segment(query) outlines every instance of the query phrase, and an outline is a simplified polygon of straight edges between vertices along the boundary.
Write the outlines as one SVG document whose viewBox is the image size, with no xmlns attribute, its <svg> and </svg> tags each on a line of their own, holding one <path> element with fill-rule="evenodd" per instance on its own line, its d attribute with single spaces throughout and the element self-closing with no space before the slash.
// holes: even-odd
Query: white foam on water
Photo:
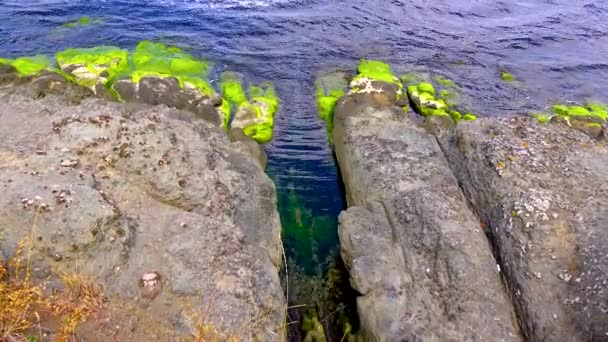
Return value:
<svg viewBox="0 0 608 342">
<path fill-rule="evenodd" d="M 183 6 L 187 8 L 200 9 L 219 9 L 242 8 L 249 8 L 254 9 L 271 7 L 297 1 L 291 0 L 184 0 L 180 1 L 162 0 L 158 0 L 156 1 L 162 5 L 170 6 L 172 5 Z"/>
</svg>

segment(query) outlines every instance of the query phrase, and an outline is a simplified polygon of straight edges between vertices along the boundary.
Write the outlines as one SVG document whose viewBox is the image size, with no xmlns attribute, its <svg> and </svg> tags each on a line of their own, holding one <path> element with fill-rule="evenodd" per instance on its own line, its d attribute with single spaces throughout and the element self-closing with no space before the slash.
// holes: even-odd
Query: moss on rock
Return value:
<svg viewBox="0 0 608 342">
<path fill-rule="evenodd" d="M 457 88 L 457 86 L 455 82 L 451 80 L 440 75 L 436 75 L 434 79 L 437 84 L 445 88 Z"/>
<path fill-rule="evenodd" d="M 360 61 L 357 69 L 358 75 L 352 80 L 355 81 L 362 79 L 369 79 L 375 81 L 379 81 L 393 84 L 397 85 L 401 88 L 402 86 L 400 80 L 393 74 L 389 65 L 381 61 L 373 60 L 364 60 L 366 59 Z"/>
<path fill-rule="evenodd" d="M 515 76 L 512 74 L 506 71 L 502 71 L 501 74 L 501 79 L 506 82 L 512 82 L 516 80 Z"/>
<path fill-rule="evenodd" d="M 429 82 L 422 82 L 415 85 L 411 85 L 407 87 L 407 93 L 414 105 L 416 111 L 424 117 L 433 116 L 440 116 L 449 117 L 456 123 L 462 120 L 471 121 L 476 119 L 477 117 L 470 113 L 461 114 L 461 113 L 453 109 L 453 103 L 451 102 L 452 94 L 450 91 L 444 89 L 440 93 L 441 97 L 447 97 L 447 100 L 443 98 L 437 98 L 435 87 Z"/>
<path fill-rule="evenodd" d="M 185 86 L 192 87 L 197 89 L 206 95 L 210 95 L 215 92 L 207 80 L 209 68 L 208 62 L 198 59 L 176 47 L 171 47 L 161 43 L 156 43 L 149 41 L 142 41 L 137 45 L 132 57 L 132 69 L 131 76 L 133 81 L 138 83 L 140 79 L 147 76 L 166 77 L 175 77 L 179 82 L 182 88 Z"/>
<path fill-rule="evenodd" d="M 279 106 L 279 99 L 272 83 L 266 82 L 256 85 L 252 85 L 248 88 L 249 98 L 245 92 L 241 75 L 233 72 L 224 72 L 220 78 L 220 86 L 223 97 L 222 110 L 225 116 L 229 118 L 229 106 L 236 108 L 236 114 L 231 126 L 235 128 L 241 128 L 244 134 L 260 143 L 269 143 L 273 138 L 274 118 Z"/>
<path fill-rule="evenodd" d="M 16 69 L 19 76 L 22 77 L 35 76 L 40 74 L 46 70 L 54 70 L 53 63 L 47 56 L 43 55 L 35 55 L 37 56 L 25 57 L 20 57 L 13 60 L 7 59 L 0 59 L 0 63 L 4 64 L 8 64 L 12 66 Z"/>
<path fill-rule="evenodd" d="M 319 76 L 315 82 L 317 110 L 319 117 L 325 121 L 328 132 L 328 136 L 330 141 L 332 140 L 331 134 L 333 130 L 333 123 L 334 111 L 336 104 L 340 97 L 344 96 L 348 85 L 345 72 L 335 71 Z"/>
<path fill-rule="evenodd" d="M 93 18 L 89 16 L 83 16 L 77 19 L 66 23 L 62 25 L 62 27 L 71 28 L 83 27 L 88 26 L 95 24 L 99 24 L 103 22 L 104 21 L 100 18 Z"/>
<path fill-rule="evenodd" d="M 112 84 L 118 75 L 128 71 L 129 67 L 128 58 L 128 51 L 112 46 L 98 46 L 100 47 L 73 49 L 68 49 L 57 53 L 55 59 L 57 64 L 61 70 L 72 75 L 75 82 L 85 87 L 94 89 L 96 85 L 100 83 L 108 87 Z"/>
<path fill-rule="evenodd" d="M 608 120 L 608 106 L 596 103 L 592 103 L 587 105 L 587 107 L 579 105 L 570 105 L 556 104 L 551 107 L 553 112 L 558 116 L 564 118 L 568 120 L 572 118 L 592 120 L 604 121 Z"/>
<path fill-rule="evenodd" d="M 543 112 L 534 112 L 536 113 L 532 113 L 529 115 L 536 119 L 539 123 L 544 124 L 549 123 L 553 115 Z"/>
</svg>

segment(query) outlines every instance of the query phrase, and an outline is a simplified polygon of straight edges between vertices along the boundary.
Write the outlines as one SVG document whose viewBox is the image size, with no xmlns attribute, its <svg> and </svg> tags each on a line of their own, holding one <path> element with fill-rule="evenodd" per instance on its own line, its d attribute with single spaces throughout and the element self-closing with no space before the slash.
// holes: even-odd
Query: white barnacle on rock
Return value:
<svg viewBox="0 0 608 342">
<path fill-rule="evenodd" d="M 351 89 L 350 93 L 364 93 L 368 94 L 373 93 L 383 93 L 382 89 L 374 87 L 372 81 L 373 83 L 373 79 L 365 77 L 361 78 L 354 79 L 350 84 Z"/>
</svg>

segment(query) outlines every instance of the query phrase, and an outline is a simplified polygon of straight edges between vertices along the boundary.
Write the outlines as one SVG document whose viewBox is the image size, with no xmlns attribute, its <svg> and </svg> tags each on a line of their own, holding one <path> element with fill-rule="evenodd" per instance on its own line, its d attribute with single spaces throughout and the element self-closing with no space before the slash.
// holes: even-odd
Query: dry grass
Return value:
<svg viewBox="0 0 608 342">
<path fill-rule="evenodd" d="M 38 214 L 37 213 L 29 236 L 20 242 L 12 257 L 4 264 L 0 263 L 0 342 L 47 341 L 53 339 L 60 342 L 74 341 L 77 328 L 86 322 L 95 323 L 97 318 L 102 318 L 103 314 L 120 308 L 104 301 L 104 296 L 101 289 L 96 282 L 77 273 L 55 273 L 48 279 L 54 279 L 54 290 L 47 289 L 48 281 L 35 282 L 32 278 L 32 269 L 31 265 L 33 245 Z M 232 333 L 226 333 L 210 322 L 209 314 L 210 310 L 196 310 L 189 316 L 193 325 L 191 333 L 186 340 L 200 342 L 239 342 L 242 338 Z M 255 318 L 240 331 L 248 335 L 250 330 L 260 326 L 279 310 L 285 310 L 284 307 L 261 314 L 261 317 Z M 286 325 L 283 325 L 271 333 L 278 336 L 285 333 Z M 124 308 L 128 305 L 124 303 L 120 307 Z"/>
<path fill-rule="evenodd" d="M 32 243 L 34 236 L 39 212 L 37 212 L 29 236 L 19 243 L 14 254 L 5 265 L 0 264 L 0 320 L 0 342 L 43 340 L 42 327 L 43 322 L 53 321 L 58 323 L 56 341 L 68 341 L 79 324 L 93 317 L 102 306 L 102 293 L 99 287 L 93 282 L 77 274 L 59 274 L 61 286 L 55 291 L 48 291 L 43 283 L 33 283 L 31 273 Z"/>
</svg>

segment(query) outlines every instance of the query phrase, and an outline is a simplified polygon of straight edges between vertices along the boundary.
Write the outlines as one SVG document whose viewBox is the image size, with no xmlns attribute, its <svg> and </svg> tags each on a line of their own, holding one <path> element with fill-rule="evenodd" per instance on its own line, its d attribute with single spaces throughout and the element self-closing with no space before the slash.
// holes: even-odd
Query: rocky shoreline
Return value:
<svg viewBox="0 0 608 342">
<path fill-rule="evenodd" d="M 26 247 L 31 279 L 60 289 L 59 274 L 75 273 L 99 283 L 107 297 L 131 307 L 118 309 L 113 316 L 79 328 L 80 333 L 93 339 L 107 337 L 99 332 L 113 331 L 113 337 L 128 340 L 169 340 L 191 335 L 194 329 L 213 329 L 221 340 L 231 339 L 273 341 L 286 339 L 286 303 L 279 276 L 282 263 L 281 230 L 275 186 L 265 173 L 266 155 L 260 143 L 270 142 L 279 101 L 271 82 L 250 86 L 246 92 L 240 74 L 225 71 L 219 81 L 221 96 L 206 82 L 207 64 L 175 48 L 144 41 L 132 53 L 113 47 L 66 50 L 56 56 L 57 68 L 41 57 L 0 61 L 0 272 Z M 553 105 L 552 112 L 506 118 L 478 118 L 458 107 L 453 81 L 438 77 L 433 81 L 394 76 L 389 66 L 379 61 L 362 61 L 354 78 L 337 71 L 316 80 L 318 114 L 326 121 L 343 179 L 349 208 L 338 217 L 341 254 L 357 297 L 360 331 L 355 335 L 350 323 L 342 328 L 347 341 L 608 341 L 608 175 L 608 105 Z M 303 325 L 307 340 L 324 341 L 322 320 L 312 308 Z"/>
<path fill-rule="evenodd" d="M 510 118 L 467 118 L 435 98 L 435 89 L 429 84 L 408 87 L 408 94 L 418 114 L 404 114 L 398 88 L 385 75 L 381 78 L 369 77 L 365 89 L 351 83 L 349 94 L 338 99 L 333 114 L 333 139 L 347 194 L 349 208 L 341 214 L 339 231 L 343 258 L 350 273 L 352 286 L 361 294 L 357 301 L 363 337 L 379 341 L 516 341 L 608 341 L 608 213 L 608 149 L 604 106 L 581 110 L 586 116 L 564 111 L 548 121 L 521 116 Z"/>
<path fill-rule="evenodd" d="M 247 136 L 233 132 L 231 141 L 220 120 L 190 112 L 142 103 L 179 96 L 175 88 L 161 86 L 172 79 L 147 77 L 140 82 L 140 102 L 120 103 L 96 98 L 90 89 L 67 80 L 53 72 L 20 78 L 15 67 L 4 65 L 0 73 L 0 252 L 1 264 L 19 252 L 19 246 L 26 242 L 33 280 L 47 283 L 49 287 L 60 286 L 57 274 L 72 273 L 93 278 L 102 287 L 105 296 L 116 298 L 120 305 L 135 306 L 137 314 L 122 308 L 110 318 L 98 322 L 80 334 L 92 339 L 108 337 L 108 333 L 121 340 L 170 340 L 190 335 L 193 330 L 210 327 L 221 337 L 237 336 L 244 340 L 283 340 L 285 335 L 285 301 L 279 278 L 281 263 L 281 227 L 276 204 L 276 187 L 265 173 L 263 149 Z M 147 97 L 141 85 L 151 83 L 153 96 Z M 196 316 L 204 316 L 204 322 L 197 321 Z"/>
</svg>

